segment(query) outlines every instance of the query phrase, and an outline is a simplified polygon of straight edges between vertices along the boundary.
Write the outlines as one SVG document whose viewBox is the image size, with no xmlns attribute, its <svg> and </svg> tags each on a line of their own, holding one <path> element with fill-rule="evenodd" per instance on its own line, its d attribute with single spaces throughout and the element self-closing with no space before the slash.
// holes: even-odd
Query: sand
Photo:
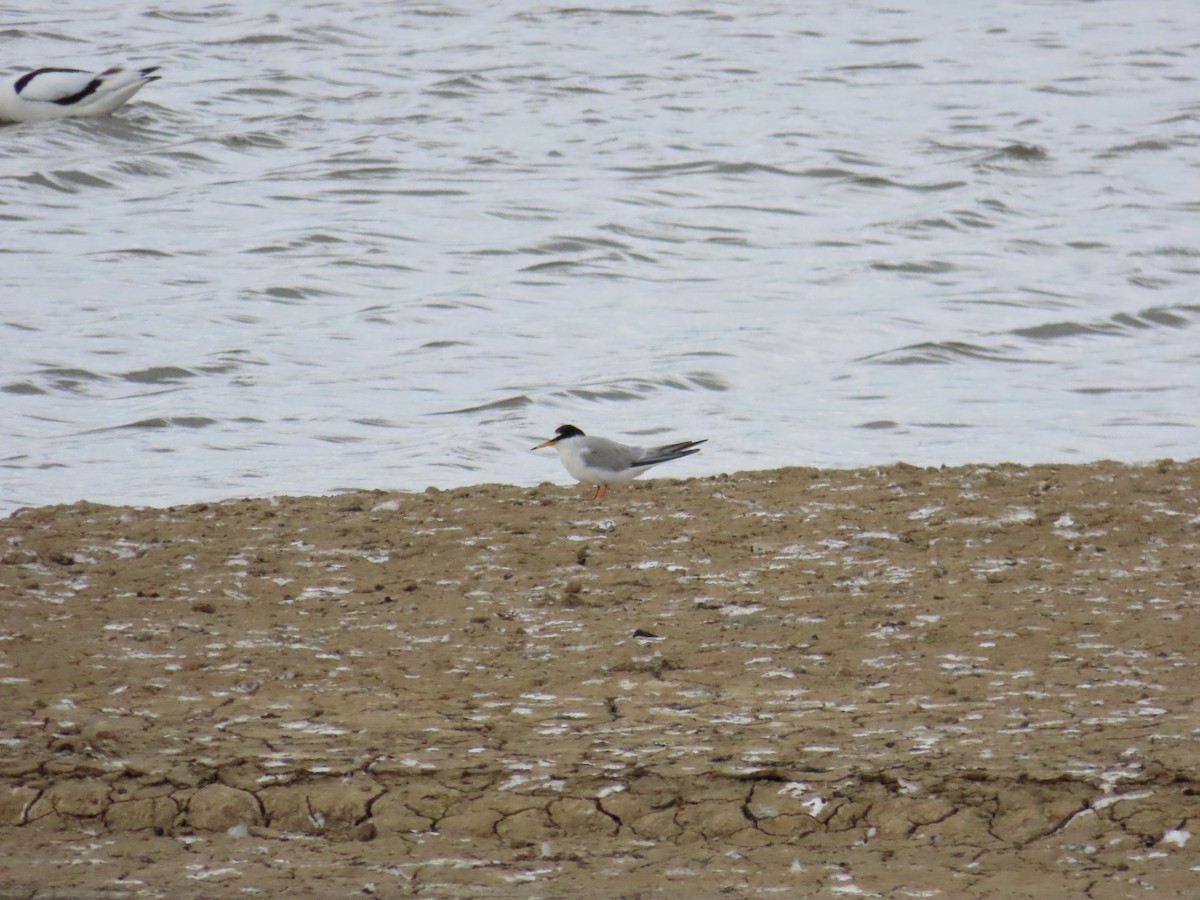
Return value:
<svg viewBox="0 0 1200 900">
<path fill-rule="evenodd" d="M 376 492 L 137 509 L 86 504 L 21 510 L 0 523 L 0 897 L 332 897 L 561 898 L 846 897 L 1200 897 L 1200 761 L 1196 614 L 1200 588 L 1200 461 L 1150 465 L 893 467 L 846 471 L 795 469 L 628 485 L 596 504 L 583 486 L 491 486 L 410 494 Z"/>
</svg>

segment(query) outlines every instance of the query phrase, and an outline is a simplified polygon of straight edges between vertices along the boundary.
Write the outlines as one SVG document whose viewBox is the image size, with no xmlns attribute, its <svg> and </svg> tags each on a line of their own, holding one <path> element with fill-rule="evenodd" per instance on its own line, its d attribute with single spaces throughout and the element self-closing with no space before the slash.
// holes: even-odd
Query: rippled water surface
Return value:
<svg viewBox="0 0 1200 900">
<path fill-rule="evenodd" d="M 708 436 L 704 453 L 659 471 L 681 476 L 792 464 L 843 466 L 907 460 L 920 464 L 1193 457 L 1200 445 L 1200 93 L 1195 65 L 1200 5 L 1190 2 L 659 3 L 563 6 L 516 3 L 184 3 L 134 8 L 66 0 L 47 12 L 6 11 L 4 65 L 162 64 L 164 76 L 113 117 L 0 127 L 0 418 L 0 510 L 79 499 L 152 505 L 232 496 L 568 479 L 553 454 L 528 451 L 562 422 L 637 442 Z"/>
</svg>

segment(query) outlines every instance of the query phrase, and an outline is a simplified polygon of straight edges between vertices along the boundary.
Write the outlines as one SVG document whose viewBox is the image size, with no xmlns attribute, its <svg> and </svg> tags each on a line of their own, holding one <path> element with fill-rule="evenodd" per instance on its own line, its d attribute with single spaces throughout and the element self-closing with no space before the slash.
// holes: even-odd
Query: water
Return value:
<svg viewBox="0 0 1200 900">
<path fill-rule="evenodd" d="M 0 511 L 78 499 L 156 505 L 250 495 L 568 479 L 553 456 L 527 452 L 563 421 L 633 442 L 708 437 L 705 452 L 661 471 L 679 476 L 788 465 L 1185 458 L 1200 448 L 1200 198 L 1195 163 L 1200 127 L 1195 46 L 1200 7 L 1190 2 L 676 3 L 559 6 L 512 3 L 186 3 L 142 9 L 65 0 L 49 13 L 6 11 L 5 64 L 162 64 L 163 76 L 114 117 L 0 128 Z"/>
</svg>

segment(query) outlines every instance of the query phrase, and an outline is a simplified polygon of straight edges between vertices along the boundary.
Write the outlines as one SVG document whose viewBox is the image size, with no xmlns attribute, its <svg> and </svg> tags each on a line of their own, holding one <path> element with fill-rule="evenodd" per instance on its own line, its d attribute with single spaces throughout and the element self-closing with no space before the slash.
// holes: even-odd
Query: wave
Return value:
<svg viewBox="0 0 1200 900">
<path fill-rule="evenodd" d="M 1041 346 L 1054 341 L 1093 337 L 1128 336 L 1158 328 L 1181 329 L 1191 327 L 1200 321 L 1200 305 L 1182 305 L 1149 307 L 1136 313 L 1116 313 L 1106 319 L 1090 321 L 1058 321 L 1011 329 L 1000 335 Z M 860 357 L 856 362 L 891 365 L 935 364 L 942 365 L 970 361 L 1028 364 L 1052 364 L 1053 360 L 1031 358 L 1009 339 L 992 344 L 958 341 L 940 341 L 922 342 Z"/>
</svg>

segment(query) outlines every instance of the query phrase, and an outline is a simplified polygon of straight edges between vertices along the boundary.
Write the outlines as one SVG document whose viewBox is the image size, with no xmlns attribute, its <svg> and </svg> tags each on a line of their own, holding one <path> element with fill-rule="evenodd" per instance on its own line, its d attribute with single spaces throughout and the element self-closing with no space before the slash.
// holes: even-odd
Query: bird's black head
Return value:
<svg viewBox="0 0 1200 900">
<path fill-rule="evenodd" d="M 580 436 L 585 435 L 583 431 L 577 427 L 571 424 L 565 424 L 558 427 L 556 431 L 559 440 L 576 436 Z"/>
</svg>

